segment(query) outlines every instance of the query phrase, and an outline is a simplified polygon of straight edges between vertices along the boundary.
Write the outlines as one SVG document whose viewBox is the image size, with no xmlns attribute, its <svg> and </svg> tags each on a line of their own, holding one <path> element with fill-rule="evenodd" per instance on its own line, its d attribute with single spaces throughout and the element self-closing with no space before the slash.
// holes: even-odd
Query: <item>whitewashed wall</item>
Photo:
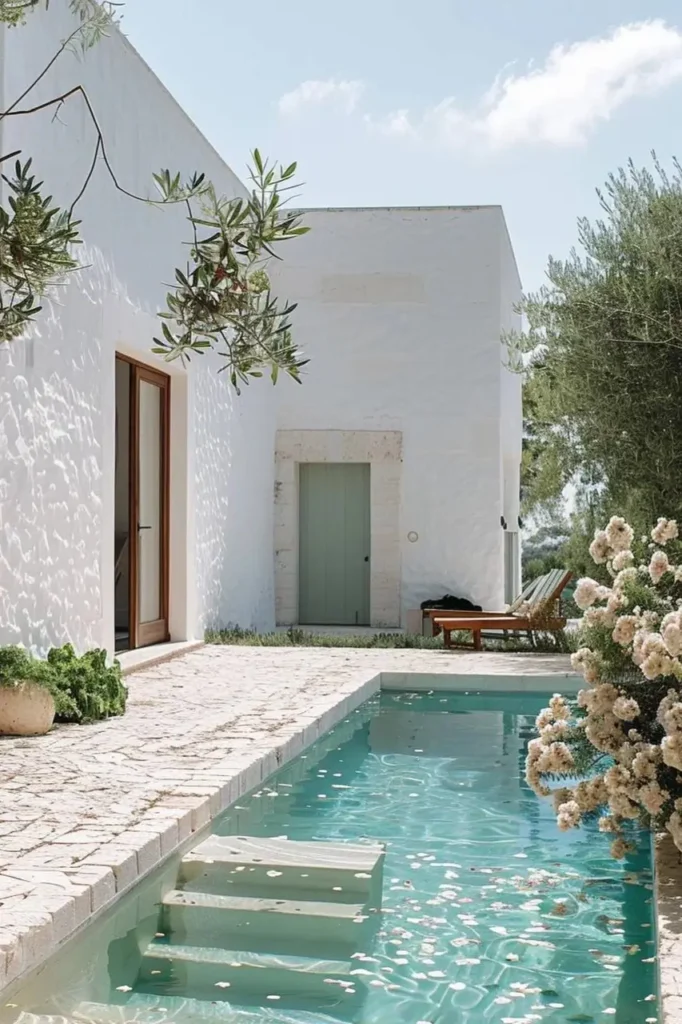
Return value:
<svg viewBox="0 0 682 1024">
<path fill-rule="evenodd" d="M 186 257 L 187 226 L 182 207 L 160 210 L 136 203 L 116 192 L 101 163 L 79 208 L 85 245 L 80 255 L 85 267 L 48 301 L 30 338 L 0 348 L 0 643 L 23 642 L 40 649 L 70 639 L 82 648 L 113 643 L 114 359 L 117 350 L 169 371 L 149 352 L 157 328 L 155 312 L 165 304 L 165 284 Z M 275 396 L 269 385 L 256 383 L 236 399 L 224 375 L 215 375 L 220 361 L 204 355 L 186 373 L 173 363 L 172 416 L 171 628 L 174 639 L 200 637 L 205 624 L 237 623 L 269 629 L 273 622 L 272 515 Z M 164 166 L 184 173 L 203 170 L 221 192 L 232 196 L 242 190 L 241 184 L 124 38 L 117 31 L 81 61 L 67 52 L 30 96 L 31 106 L 81 83 L 85 87 L 102 126 L 109 156 L 122 185 L 132 191 L 150 195 L 152 172 Z M 60 204 L 70 204 L 83 182 L 94 151 L 95 134 L 81 98 L 73 97 L 62 108 L 53 124 L 54 111 L 4 120 L 2 152 L 18 148 L 34 158 L 34 169 Z M 73 26 L 65 0 L 54 0 L 49 10 L 30 14 L 25 28 L 5 32 L 0 91 L 9 104 L 46 64 Z"/>
<path fill-rule="evenodd" d="M 401 561 L 402 611 L 448 591 L 490 607 L 501 607 L 504 595 L 502 514 L 515 521 L 521 424 L 519 381 L 502 369 L 501 329 L 510 326 L 520 286 L 501 208 L 318 210 L 305 214 L 312 233 L 290 244 L 277 278 L 279 291 L 298 303 L 297 336 L 311 360 L 303 388 L 287 383 L 279 394 L 279 431 L 398 431 L 402 433 L 402 470 L 399 548 L 393 556 Z M 415 543 L 407 539 L 411 531 L 419 536 Z"/>
</svg>

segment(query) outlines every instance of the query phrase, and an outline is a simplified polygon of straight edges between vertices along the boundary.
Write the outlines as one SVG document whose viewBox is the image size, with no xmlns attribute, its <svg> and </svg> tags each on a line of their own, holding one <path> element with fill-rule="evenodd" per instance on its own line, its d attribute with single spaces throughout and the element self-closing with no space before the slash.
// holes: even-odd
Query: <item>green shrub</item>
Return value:
<svg viewBox="0 0 682 1024">
<path fill-rule="evenodd" d="M 90 722 L 123 714 L 126 708 L 127 690 L 122 680 L 121 668 L 118 661 L 108 667 L 106 650 L 90 650 L 80 657 L 76 655 L 72 646 L 68 644 L 60 648 L 54 648 L 49 652 L 47 662 L 51 672 L 52 687 L 57 707 L 57 720 L 67 722 Z"/>
<path fill-rule="evenodd" d="M 50 671 L 47 662 L 35 658 L 24 648 L 17 646 L 0 647 L 0 687 L 11 687 L 17 682 L 33 682 L 41 684 L 51 689 L 50 682 Z"/>
<path fill-rule="evenodd" d="M 127 690 L 122 680 L 120 665 L 116 661 L 112 666 L 107 665 L 107 656 L 105 650 L 92 650 L 78 657 L 70 644 L 50 650 L 46 660 L 37 658 L 19 646 L 0 647 L 0 686 L 10 686 L 18 681 L 34 682 L 47 688 L 54 696 L 57 721 L 87 723 L 123 714 L 126 708 Z"/>
</svg>

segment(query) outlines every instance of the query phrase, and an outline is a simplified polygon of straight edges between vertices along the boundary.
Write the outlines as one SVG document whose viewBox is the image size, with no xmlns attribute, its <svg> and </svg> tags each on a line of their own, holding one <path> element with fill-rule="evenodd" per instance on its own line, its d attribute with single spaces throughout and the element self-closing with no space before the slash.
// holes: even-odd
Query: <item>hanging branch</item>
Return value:
<svg viewBox="0 0 682 1024">
<path fill-rule="evenodd" d="M 191 261 L 186 273 L 175 268 L 176 288 L 167 295 L 167 311 L 161 314 L 163 339 L 155 339 L 154 351 L 169 359 L 189 360 L 190 355 L 219 344 L 234 388 L 261 374 L 260 366 L 268 365 L 274 383 L 281 369 L 297 380 L 305 361 L 292 342 L 290 316 L 295 306 L 272 297 L 265 267 L 269 259 L 276 258 L 275 244 L 306 233 L 298 217 L 283 212 L 282 194 L 290 190 L 296 164 L 274 169 L 254 151 L 255 171 L 250 174 L 255 187 L 249 200 L 220 198 L 203 174 L 196 173 L 186 182 L 166 169 L 153 176 L 161 198 L 138 195 L 121 184 L 115 172 L 97 115 L 84 87 L 79 84 L 50 99 L 24 108 L 19 105 L 46 75 L 63 53 L 78 42 L 83 50 L 91 48 L 113 22 L 116 3 L 99 4 L 96 0 L 71 0 L 70 7 L 81 21 L 44 68 L 8 108 L 0 112 L 0 119 L 33 115 L 54 108 L 56 118 L 63 105 L 76 96 L 81 96 L 95 131 L 95 145 L 85 178 L 68 211 L 50 207 L 51 198 L 42 195 L 43 184 L 30 175 L 31 162 L 16 162 L 14 177 L 1 176 L 12 192 L 9 198 L 10 213 L 0 207 L 0 342 L 19 337 L 41 310 L 36 299 L 78 266 L 72 255 L 72 247 L 81 241 L 74 212 L 87 191 L 101 159 L 114 188 L 131 200 L 157 206 L 185 203 L 192 230 Z M 13 25 L 22 23 L 27 11 L 39 6 L 40 0 L 0 0 L 0 20 Z M 211 234 L 200 239 L 199 228 L 211 227 Z M 21 153 L 17 151 L 0 158 L 0 163 Z M 198 214 L 192 206 L 192 200 L 199 200 Z"/>
</svg>

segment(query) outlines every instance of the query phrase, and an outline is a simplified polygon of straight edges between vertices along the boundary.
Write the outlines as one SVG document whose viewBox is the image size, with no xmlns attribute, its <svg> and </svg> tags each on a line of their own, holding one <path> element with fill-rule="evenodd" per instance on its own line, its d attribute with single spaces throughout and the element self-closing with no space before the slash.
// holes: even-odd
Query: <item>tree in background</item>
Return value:
<svg viewBox="0 0 682 1024">
<path fill-rule="evenodd" d="M 167 296 L 167 310 L 160 314 L 162 336 L 155 340 L 153 351 L 170 360 L 217 348 L 234 387 L 262 374 L 262 366 L 268 366 L 274 383 L 282 370 L 298 381 L 305 361 L 292 340 L 290 317 L 295 307 L 272 296 L 266 267 L 278 243 L 307 232 L 297 216 L 284 211 L 286 193 L 292 189 L 296 165 L 273 167 L 255 149 L 250 177 L 253 187 L 249 199 L 226 199 L 199 172 L 186 181 L 166 170 L 154 175 L 157 198 L 137 195 L 119 181 L 95 110 L 83 86 L 77 83 L 64 93 L 32 106 L 29 95 L 67 51 L 91 49 L 117 21 L 119 3 L 94 0 L 67 0 L 76 22 L 70 35 L 59 43 L 52 58 L 36 78 L 0 113 L 0 123 L 7 118 L 28 117 L 52 109 L 56 115 L 65 103 L 82 103 L 95 130 L 91 164 L 69 207 L 56 206 L 32 171 L 32 161 L 19 151 L 0 155 L 0 169 L 13 161 L 13 170 L 0 174 L 7 191 L 7 205 L 0 205 L 0 344 L 22 337 L 41 311 L 40 298 L 79 266 L 73 250 L 81 241 L 76 209 L 101 164 L 107 171 L 113 187 L 134 201 L 157 205 L 184 204 L 190 228 L 189 260 L 185 269 L 175 268 L 175 288 Z M 31 13 L 49 6 L 49 0 L 0 0 L 0 21 L 17 31 Z"/>
<path fill-rule="evenodd" d="M 515 355 L 524 354 L 527 363 L 525 389 L 526 441 L 524 455 L 524 511 L 554 516 L 566 484 L 582 479 L 593 506 L 598 497 L 600 519 L 615 509 L 628 516 L 637 529 L 660 513 L 673 517 L 682 514 L 682 195 L 682 167 L 676 162 L 669 176 L 654 157 L 653 170 L 635 168 L 632 163 L 609 178 L 599 197 L 604 216 L 593 224 L 581 218 L 577 231 L 582 252 L 572 251 L 567 261 L 549 259 L 547 287 L 523 300 L 528 332 L 509 341 Z M 574 525 L 580 535 L 590 508 L 582 508 Z"/>
</svg>

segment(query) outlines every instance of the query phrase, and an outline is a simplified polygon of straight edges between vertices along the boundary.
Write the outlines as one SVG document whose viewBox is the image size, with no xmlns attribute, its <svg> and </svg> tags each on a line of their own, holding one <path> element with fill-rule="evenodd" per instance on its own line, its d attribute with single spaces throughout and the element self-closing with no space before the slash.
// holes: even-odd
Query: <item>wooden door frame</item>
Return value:
<svg viewBox="0 0 682 1024">
<path fill-rule="evenodd" d="M 130 366 L 129 422 L 129 648 L 135 649 L 169 641 L 170 571 L 170 446 L 171 380 L 170 376 L 124 354 L 116 353 L 116 357 Z M 139 384 L 144 381 L 158 387 L 161 392 L 160 412 L 161 418 L 161 511 L 160 604 L 161 618 L 155 622 L 142 624 L 138 621 L 139 563 Z"/>
</svg>

